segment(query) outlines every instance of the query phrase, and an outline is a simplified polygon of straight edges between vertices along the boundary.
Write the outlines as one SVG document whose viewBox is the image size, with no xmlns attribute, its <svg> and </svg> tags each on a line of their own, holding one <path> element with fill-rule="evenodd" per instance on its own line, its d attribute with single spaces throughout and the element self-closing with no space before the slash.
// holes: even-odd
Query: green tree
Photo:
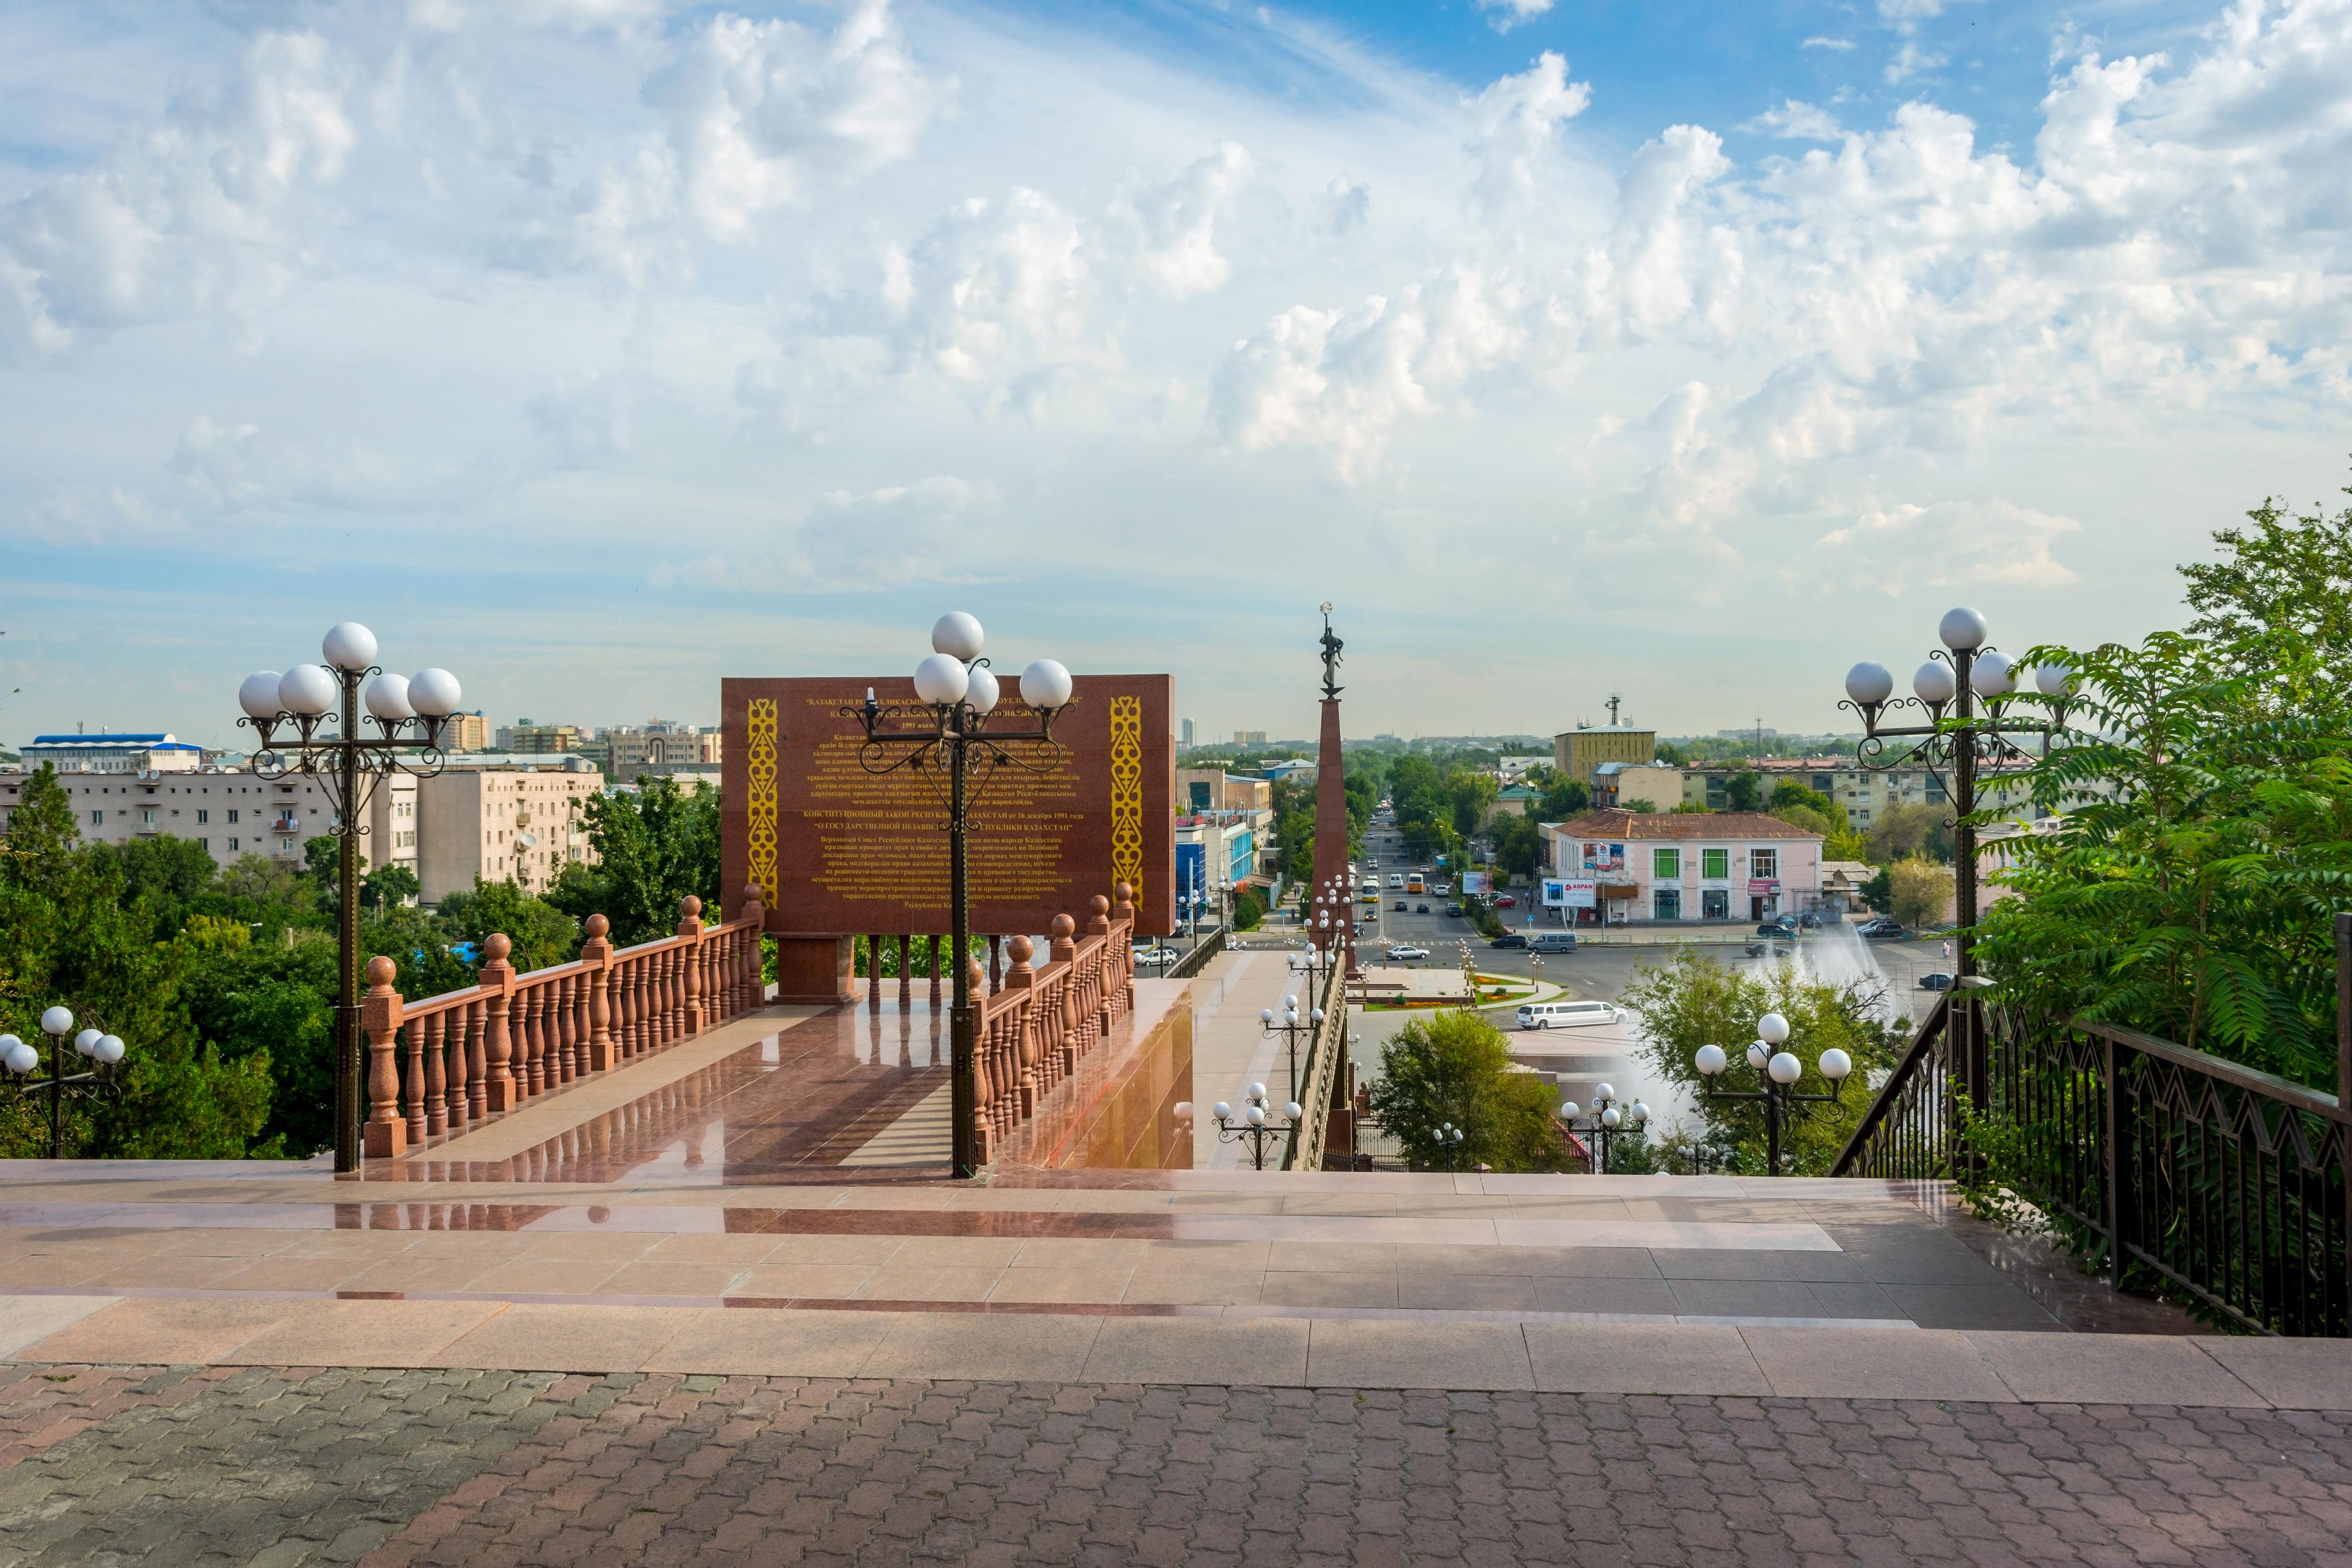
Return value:
<svg viewBox="0 0 2352 1568">
<path fill-rule="evenodd" d="M 2318 689 L 2339 697 L 2352 683 L 2352 507 L 2331 517 L 2318 511 L 2297 515 L 2271 497 L 2247 515 L 2252 526 L 2221 528 L 2214 535 L 2221 559 L 2179 567 L 2194 617 L 2187 635 L 2204 649 L 2216 675 L 2256 677 L 2239 700 L 2263 701 L 2272 674 L 2308 668 L 2319 676 Z"/>
<path fill-rule="evenodd" d="M 1480 832 L 1499 792 L 1498 781 L 1492 773 L 1457 767 L 1450 771 L 1444 780 L 1452 826 L 1455 833 L 1465 837 Z"/>
<path fill-rule="evenodd" d="M 1944 922 L 1953 903 L 1954 879 L 1952 868 L 1921 855 L 1895 861 L 1887 868 L 1889 911 L 1896 921 L 1915 928 Z"/>
<path fill-rule="evenodd" d="M 478 951 L 491 933 L 505 933 L 512 944 L 509 961 L 519 973 L 552 966 L 576 958 L 581 940 L 581 922 L 555 906 L 528 893 L 509 880 L 491 881 L 477 878 L 471 891 L 452 892 L 443 899 L 436 912 L 445 927 L 461 940 L 474 943 Z"/>
<path fill-rule="evenodd" d="M 680 901 L 690 894 L 702 900 L 706 922 L 721 918 L 729 904 L 719 885 L 719 798 L 716 788 L 685 793 L 667 775 L 644 779 L 638 790 L 593 795 L 585 801 L 582 816 L 598 863 L 568 862 L 548 899 L 577 921 L 601 912 L 611 921 L 613 941 L 624 946 L 672 933 L 677 926 Z"/>
<path fill-rule="evenodd" d="M 406 866 L 396 863 L 387 863 L 370 871 L 363 877 L 362 900 L 363 908 L 383 910 L 402 904 L 420 895 L 421 884 L 415 873 Z"/>
<path fill-rule="evenodd" d="M 1233 921 L 1234 930 L 1241 931 L 1255 931 L 1261 925 L 1267 911 L 1264 897 L 1255 886 L 1244 886 L 1236 891 L 1234 901 Z"/>
<path fill-rule="evenodd" d="M 1759 776 L 1752 771 L 1741 771 L 1727 781 L 1725 792 L 1727 810 L 1738 812 L 1754 812 L 1761 809 L 1762 798 Z"/>
<path fill-rule="evenodd" d="M 1885 807 L 1873 823 L 1866 837 L 1868 862 L 1881 865 L 1919 855 L 1949 863 L 1955 849 L 1949 812 L 1943 806 L 1900 804 Z"/>
<path fill-rule="evenodd" d="M 1565 1168 L 1568 1152 L 1555 1120 L 1558 1095 L 1538 1075 L 1514 1070 L 1502 1035 L 1476 1012 L 1459 1009 L 1410 1021 L 1382 1046 L 1381 1073 L 1370 1090 L 1370 1111 L 1414 1164 L 1426 1167 L 1453 1163 L 1466 1169 L 1484 1164 L 1498 1171 L 1552 1171 Z M 1463 1129 L 1465 1136 L 1459 1148 L 1439 1142 L 1437 1129 L 1445 1122 Z"/>
<path fill-rule="evenodd" d="M 155 913 L 150 899 L 131 894 L 120 857 L 81 847 L 73 811 L 51 768 L 45 767 L 26 780 L 10 820 L 0 862 L 0 1027 L 37 1040 L 38 1013 L 52 1003 L 70 1006 L 81 1024 L 119 1035 L 127 1043 L 120 1102 L 77 1102 L 70 1110 L 70 1144 L 79 1153 L 164 1158 L 242 1156 L 268 1114 L 272 1091 L 268 1058 L 227 1062 L 193 1028 L 181 994 L 184 959 L 175 946 L 154 942 Z M 38 1147 L 25 1100 L 0 1120 L 0 1153 L 26 1154 Z"/>
<path fill-rule="evenodd" d="M 1784 1129 L 1783 1150 L 1797 1174 L 1824 1174 L 1871 1099 L 1868 1086 L 1873 1071 L 1890 1067 L 1908 1028 L 1885 1022 L 1885 987 L 1874 977 L 1836 984 L 1801 975 L 1789 961 L 1765 971 L 1731 969 L 1699 949 L 1684 945 L 1664 965 L 1643 965 L 1620 999 L 1640 1016 L 1644 1043 L 1642 1054 L 1658 1078 L 1686 1086 L 1706 1131 L 1702 1142 L 1738 1152 L 1741 1169 L 1764 1170 L 1765 1128 L 1761 1110 L 1751 1104 L 1704 1100 L 1695 1062 L 1696 1049 L 1710 1043 L 1723 1047 L 1735 1064 L 1725 1088 L 1756 1088 L 1743 1056 L 1766 1012 L 1779 1012 L 1791 1024 L 1788 1049 L 1806 1067 L 1796 1087 L 1801 1094 L 1825 1092 L 1830 1087 L 1814 1068 L 1821 1052 L 1833 1047 L 1848 1051 L 1855 1068 L 1839 1103 L 1818 1107 Z"/>
<path fill-rule="evenodd" d="M 1791 780 L 1781 780 L 1776 784 L 1770 797 L 1769 809 L 1776 811 L 1790 807 L 1804 807 L 1829 818 L 1842 818 L 1843 814 L 1830 796 Z"/>
</svg>

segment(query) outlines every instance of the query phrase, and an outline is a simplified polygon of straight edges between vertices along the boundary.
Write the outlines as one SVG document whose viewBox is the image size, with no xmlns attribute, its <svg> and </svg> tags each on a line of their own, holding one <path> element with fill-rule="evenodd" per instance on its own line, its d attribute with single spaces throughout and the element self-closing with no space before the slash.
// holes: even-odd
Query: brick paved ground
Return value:
<svg viewBox="0 0 2352 1568">
<path fill-rule="evenodd" d="M 0 1563 L 2352 1563 L 2352 1416 L 2172 1408 L 888 1382 L 431 1371 L 302 1371 L 0 1366 Z"/>
</svg>

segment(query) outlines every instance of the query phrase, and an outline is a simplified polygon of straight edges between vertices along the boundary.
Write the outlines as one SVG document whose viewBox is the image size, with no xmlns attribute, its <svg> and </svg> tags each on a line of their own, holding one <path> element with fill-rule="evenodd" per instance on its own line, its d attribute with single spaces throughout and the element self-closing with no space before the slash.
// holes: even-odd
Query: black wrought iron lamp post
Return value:
<svg viewBox="0 0 2352 1568">
<path fill-rule="evenodd" d="M 1644 1125 L 1650 1113 L 1647 1107 L 1637 1099 L 1629 1104 L 1621 1103 L 1613 1087 L 1605 1081 L 1596 1086 L 1589 1114 L 1573 1100 L 1563 1100 L 1557 1112 L 1566 1131 L 1587 1140 L 1591 1152 L 1590 1174 L 1607 1173 L 1613 1138 L 1621 1130 L 1630 1131 Z"/>
<path fill-rule="evenodd" d="M 1325 1019 L 1325 1010 L 1310 1004 L 1307 1017 L 1302 1020 L 1297 995 L 1286 994 L 1279 1022 L 1272 1007 L 1261 1011 L 1262 1037 L 1270 1037 L 1277 1033 L 1285 1036 L 1288 1062 L 1289 1098 L 1295 1100 L 1298 1094 L 1297 1059 L 1300 1036 L 1304 1034 L 1310 1041 Z"/>
<path fill-rule="evenodd" d="M 1956 973 L 1964 978 L 1975 973 L 1969 933 L 1978 917 L 1976 834 L 1970 819 L 1977 809 L 1979 763 L 2033 760 L 2008 736 L 2040 735 L 2046 752 L 2051 736 L 2063 727 L 2074 674 L 2061 666 L 2045 665 L 2033 669 L 2034 686 L 2048 706 L 2046 718 L 2011 719 L 2003 711 L 2018 691 L 2020 668 L 1988 643 L 1985 617 L 1973 609 L 1957 606 L 1943 616 L 1938 628 L 1943 645 L 1913 675 L 1914 697 L 1895 700 L 1893 675 L 1884 665 L 1867 661 L 1854 665 L 1844 680 L 1848 699 L 1838 705 L 1861 716 L 1866 732 L 1856 752 L 1857 765 L 1877 773 L 1917 762 L 1937 775 L 1954 806 L 1955 904 L 1958 928 Z M 1927 714 L 1926 725 L 1883 728 L 1882 714 L 1912 706 Z M 1885 741 L 1916 738 L 1920 743 L 1896 755 L 1887 754 Z"/>
<path fill-rule="evenodd" d="M 956 1179 L 972 1179 L 979 1172 L 978 1109 L 974 1072 L 975 1045 L 968 955 L 971 946 L 968 863 L 969 810 L 997 771 L 1004 766 L 1043 774 L 1059 765 L 1063 753 L 1052 732 L 1055 715 L 1070 702 L 1074 683 L 1066 668 L 1050 658 L 1034 661 L 1020 677 L 1021 709 L 1034 719 L 1034 729 L 991 728 L 999 714 L 1000 684 L 982 654 L 985 636 L 976 617 L 953 611 L 940 618 L 932 630 L 933 653 L 919 662 L 913 676 L 917 702 L 879 704 L 870 688 L 864 703 L 838 710 L 863 725 L 860 763 L 871 774 L 912 771 L 930 784 L 948 813 L 953 989 L 950 1019 L 951 1171 Z"/>
<path fill-rule="evenodd" d="M 1757 1022 L 1758 1039 L 1748 1047 L 1746 1062 L 1760 1087 L 1747 1091 L 1717 1089 L 1717 1080 L 1730 1067 L 1727 1054 L 1719 1046 L 1705 1045 L 1696 1054 L 1695 1064 L 1702 1078 L 1703 1099 L 1707 1101 L 1752 1102 L 1761 1104 L 1766 1122 L 1768 1174 L 1780 1176 L 1783 1128 L 1789 1121 L 1811 1113 L 1811 1106 L 1837 1103 L 1853 1068 L 1850 1056 L 1835 1047 L 1821 1052 L 1816 1068 L 1831 1087 L 1827 1093 L 1801 1093 L 1796 1088 L 1805 1070 L 1794 1054 L 1779 1049 L 1791 1032 L 1786 1018 L 1776 1013 L 1767 1013 Z"/>
<path fill-rule="evenodd" d="M 1242 1112 L 1236 1116 L 1231 1104 L 1220 1100 L 1212 1107 L 1220 1142 L 1250 1142 L 1254 1169 L 1265 1170 L 1264 1158 L 1269 1142 L 1278 1145 L 1297 1135 L 1303 1119 L 1303 1109 L 1294 1099 L 1282 1108 L 1283 1121 L 1271 1121 L 1266 1086 L 1254 1081 L 1245 1088 Z M 1190 1105 L 1178 1106 L 1179 1117 L 1189 1117 Z"/>
<path fill-rule="evenodd" d="M 258 739 L 252 764 L 256 776 L 272 783 L 296 772 L 321 780 L 336 815 L 329 832 L 340 840 L 338 938 L 339 952 L 333 1087 L 334 1169 L 341 1174 L 360 1168 L 363 1063 L 358 920 L 361 840 L 369 831 L 363 817 L 378 782 L 396 771 L 428 778 L 441 772 L 446 728 L 463 694 L 458 680 L 446 670 L 428 668 L 409 678 L 385 673 L 375 664 L 377 639 L 366 626 L 345 621 L 328 630 L 320 648 L 326 663 L 251 674 L 239 686 L 240 726 L 254 729 Z M 362 731 L 362 680 L 365 706 L 376 733 Z"/>
<path fill-rule="evenodd" d="M 50 1071 L 45 1079 L 29 1079 L 39 1064 L 39 1052 L 13 1035 L 0 1035 L 0 1065 L 21 1080 L 18 1093 L 26 1099 L 47 1095 L 49 1129 L 49 1159 L 63 1158 L 63 1105 L 68 1099 L 121 1099 L 121 1088 L 110 1071 L 124 1057 L 125 1044 L 118 1036 L 87 1027 L 73 1036 L 72 1049 L 92 1064 L 89 1069 L 69 1074 L 65 1071 L 66 1036 L 74 1032 L 75 1015 L 60 1005 L 45 1009 L 40 1026 L 49 1037 Z"/>
</svg>

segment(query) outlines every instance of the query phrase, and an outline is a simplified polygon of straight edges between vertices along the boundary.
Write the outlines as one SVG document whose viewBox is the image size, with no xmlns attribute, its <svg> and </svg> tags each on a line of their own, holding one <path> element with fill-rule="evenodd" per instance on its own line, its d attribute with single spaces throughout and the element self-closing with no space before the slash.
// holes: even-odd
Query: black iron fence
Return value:
<svg viewBox="0 0 2352 1568">
<path fill-rule="evenodd" d="M 1842 1152 L 1831 1174 L 1906 1179 L 1969 1178 L 2007 1187 L 2047 1215 L 2063 1242 L 2123 1286 L 2161 1286 L 2249 1331 L 2342 1338 L 2352 1312 L 2352 1116 L 2336 1098 L 2135 1031 L 2092 1024 L 2037 1025 L 1961 992 L 1939 1002 Z"/>
</svg>

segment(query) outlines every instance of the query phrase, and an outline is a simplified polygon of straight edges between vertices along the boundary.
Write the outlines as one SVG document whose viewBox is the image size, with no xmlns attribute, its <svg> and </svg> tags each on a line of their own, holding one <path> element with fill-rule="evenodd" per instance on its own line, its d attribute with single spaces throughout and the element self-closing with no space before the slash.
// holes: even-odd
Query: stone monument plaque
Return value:
<svg viewBox="0 0 2352 1568">
<path fill-rule="evenodd" d="M 722 680 L 723 776 L 722 870 L 727 888 L 761 887 L 768 931 L 780 935 L 932 934 L 949 931 L 950 852 L 943 772 L 867 773 L 859 763 L 862 726 L 839 710 L 862 703 L 869 686 L 882 704 L 915 702 L 911 679 L 735 678 Z M 1061 761 L 1043 773 L 1001 764 L 976 777 L 968 847 L 971 929 L 982 933 L 1044 933 L 1061 912 L 1084 921 L 1088 900 L 1125 879 L 1136 887 L 1137 935 L 1166 935 L 1174 930 L 1171 676 L 1076 676 L 1073 700 L 1054 723 Z M 1003 729 L 1034 730 L 1034 716 L 1013 706 L 1018 680 L 1006 674 Z"/>
</svg>

